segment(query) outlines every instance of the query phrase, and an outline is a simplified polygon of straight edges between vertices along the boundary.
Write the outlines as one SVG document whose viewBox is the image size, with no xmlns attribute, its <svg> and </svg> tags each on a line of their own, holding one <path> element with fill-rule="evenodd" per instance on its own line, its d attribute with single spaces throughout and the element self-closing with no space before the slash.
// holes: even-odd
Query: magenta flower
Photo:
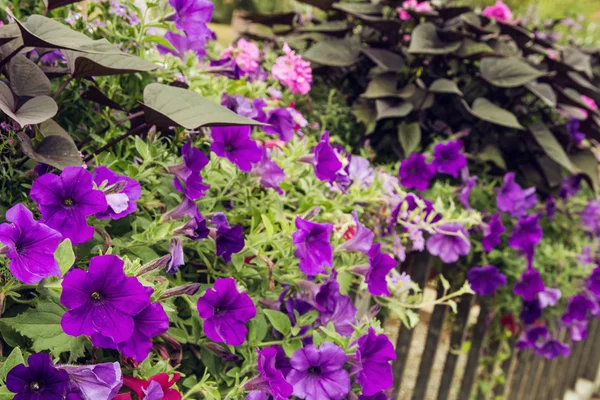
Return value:
<svg viewBox="0 0 600 400">
<path fill-rule="evenodd" d="M 53 363 L 50 357 L 47 353 L 37 353 L 29 356 L 28 361 L 28 366 L 20 364 L 12 368 L 8 373 L 6 377 L 6 387 L 9 392 L 15 393 L 14 400 L 61 400 L 69 390 L 69 376 L 66 371 L 56 368 Z"/>
<path fill-rule="evenodd" d="M 293 94 L 301 94 L 305 95 L 311 90 L 312 74 L 311 63 L 302 59 L 301 55 L 296 55 L 294 51 L 285 43 L 283 49 L 285 55 L 277 58 L 276 61 L 271 70 L 273 78 L 279 81 L 284 86 L 288 87 Z"/>
<path fill-rule="evenodd" d="M 168 169 L 170 173 L 174 174 L 173 185 L 177 191 L 183 193 L 190 199 L 194 200 L 204 196 L 206 191 L 211 187 L 204 184 L 201 174 L 202 169 L 207 165 L 209 161 L 207 156 L 197 148 L 193 147 L 191 141 L 187 141 L 183 146 L 181 151 L 183 160 L 182 164 L 171 166 Z"/>
<path fill-rule="evenodd" d="M 238 346 L 244 342 L 247 334 L 247 328 L 244 324 L 256 316 L 256 309 L 250 297 L 245 293 L 238 292 L 236 285 L 236 281 L 232 278 L 220 278 L 214 284 L 213 288 L 207 289 L 205 294 L 199 298 L 197 306 L 200 317 L 204 319 L 204 332 L 208 338 L 216 342 L 223 342 L 229 345 Z"/>
<path fill-rule="evenodd" d="M 293 139 L 295 131 L 296 123 L 288 108 L 278 108 L 270 111 L 266 122 L 271 126 L 264 126 L 263 129 L 268 135 L 279 135 L 280 139 L 287 142 Z"/>
<path fill-rule="evenodd" d="M 497 195 L 497 207 L 500 211 L 509 213 L 514 217 L 521 217 L 525 215 L 527 211 L 537 203 L 537 199 L 535 193 L 535 186 L 524 190 L 515 181 L 515 173 L 511 172 L 506 174 L 504 177 L 504 183 Z"/>
<path fill-rule="evenodd" d="M 457 223 L 448 223 L 439 227 L 439 231 L 430 237 L 426 242 L 427 250 L 433 255 L 439 256 L 444 263 L 454 263 L 460 258 L 458 257 L 468 255 L 471 247 L 467 230 L 461 225 Z"/>
<path fill-rule="evenodd" d="M 169 0 L 169 4 L 176 10 L 175 19 L 175 26 L 179 29 L 184 31 L 189 35 L 204 35 L 207 28 L 206 25 L 212 18 L 214 8 L 214 4 L 208 0 Z"/>
<path fill-rule="evenodd" d="M 500 286 L 506 285 L 506 278 L 494 265 L 484 265 L 486 266 L 471 268 L 467 273 L 467 278 L 470 285 L 474 292 L 481 296 L 487 296 L 497 291 Z"/>
<path fill-rule="evenodd" d="M 363 253 L 368 254 L 372 247 L 375 234 L 373 232 L 360 222 L 356 209 L 351 212 L 356 224 L 355 232 L 353 237 L 342 244 L 339 248 L 343 250 L 350 251 L 358 251 Z"/>
<path fill-rule="evenodd" d="M 424 190 L 428 189 L 431 180 L 435 175 L 435 170 L 433 166 L 427 163 L 424 155 L 416 153 L 412 153 L 409 158 L 402 161 L 399 170 L 400 184 L 408 188 L 413 188 L 419 190 Z"/>
<path fill-rule="evenodd" d="M 592 270 L 591 275 L 587 278 L 586 282 L 586 286 L 596 297 L 600 297 L 600 267 L 597 267 Z"/>
<path fill-rule="evenodd" d="M 336 275 L 335 270 L 326 282 L 319 286 L 314 294 L 314 302 L 320 313 L 316 323 L 321 326 L 327 326 L 330 322 L 334 325 L 336 332 L 344 336 L 351 336 L 354 331 L 353 327 L 356 323 L 356 316 L 357 310 L 351 298 L 340 293 L 340 286 L 336 279 Z"/>
<path fill-rule="evenodd" d="M 437 172 L 447 174 L 457 178 L 460 172 L 467 164 L 466 157 L 461 153 L 463 146 L 461 141 L 450 141 L 444 144 L 442 143 L 437 144 L 434 149 L 434 158 L 432 164 Z"/>
<path fill-rule="evenodd" d="M 314 166 L 315 174 L 320 181 L 327 181 L 331 183 L 335 182 L 337 173 L 343 166 L 329 142 L 329 134 L 326 130 L 321 137 L 319 144 L 314 148 Z"/>
<path fill-rule="evenodd" d="M 98 333 L 110 338 L 117 343 L 124 341 L 130 338 L 134 332 L 134 317 L 150 304 L 150 296 L 136 277 L 126 277 L 123 268 L 125 263 L 115 255 L 105 255 L 92 258 L 87 272 L 79 269 L 74 269 L 66 275 L 62 283 L 63 291 L 60 298 L 61 303 L 69 310 L 62 316 L 61 325 L 66 334 L 73 336 L 88 335 Z"/>
<path fill-rule="evenodd" d="M 259 162 L 262 156 L 261 151 L 255 141 L 250 138 L 251 126 L 228 126 L 226 127 L 212 127 L 212 134 L 213 142 L 210 148 L 214 153 L 220 157 L 224 157 L 237 166 L 244 172 L 251 172 L 252 164 Z"/>
<path fill-rule="evenodd" d="M 534 300 L 537 302 L 537 295 L 545 290 L 545 286 L 539 272 L 532 269 L 530 269 L 523 273 L 520 281 L 516 283 L 513 289 L 513 293 L 523 298 L 525 301 L 530 302 Z"/>
<path fill-rule="evenodd" d="M 274 161 L 269 158 L 268 151 L 264 146 L 262 149 L 262 157 L 260 161 L 253 166 L 253 172 L 260 178 L 260 182 L 263 187 L 272 188 L 276 190 L 281 196 L 283 192 L 279 186 L 285 179 L 286 175 L 279 165 Z"/>
<path fill-rule="evenodd" d="M 86 217 L 98 213 L 104 213 L 108 206 L 105 195 L 101 190 L 94 190 L 92 174 L 81 167 L 66 167 L 59 176 L 52 174 L 46 174 L 39 177 L 33 183 L 30 194 L 32 198 L 38 205 L 45 224 L 61 233 L 64 238 L 70 239 L 73 244 L 80 244 L 92 239 L 95 229 L 87 224 Z"/>
<path fill-rule="evenodd" d="M 240 70 L 246 72 L 252 72 L 259 68 L 260 55 L 260 51 L 257 45 L 254 43 L 241 38 L 236 42 L 236 48 L 229 48 L 223 51 L 221 58 L 232 57 Z"/>
<path fill-rule="evenodd" d="M 94 169 L 93 174 L 94 183 L 98 186 L 106 182 L 105 188 L 114 185 L 124 185 L 123 188 L 117 191 L 110 190 L 106 197 L 108 207 L 105 212 L 94 214 L 97 219 L 120 219 L 136 211 L 137 209 L 137 201 L 141 196 L 142 192 L 140 183 L 126 176 L 120 175 L 114 172 L 108 168 L 103 166 L 99 166 Z"/>
<path fill-rule="evenodd" d="M 366 396 L 372 396 L 391 387 L 393 384 L 392 370 L 390 362 L 396 359 L 396 356 L 393 345 L 385 334 L 377 335 L 371 326 L 367 335 L 365 335 L 358 339 L 357 360 L 360 366 L 356 378 L 362 389 L 362 394 Z"/>
<path fill-rule="evenodd" d="M 539 225 L 539 215 L 535 215 L 533 216 L 528 216 L 520 219 L 517 225 L 514 229 L 508 243 L 512 247 L 517 250 L 521 250 L 525 254 L 530 265 L 531 265 L 533 258 L 535 247 L 541 240 L 543 235 L 542 229 Z"/>
<path fill-rule="evenodd" d="M 28 284 L 36 283 L 49 276 L 62 276 L 59 266 L 53 254 L 61 241 L 61 234 L 42 223 L 34 220 L 31 212 L 23 204 L 19 203 L 11 208 L 6 213 L 6 218 L 12 224 L 4 223 L 0 225 L 0 242 L 7 247 L 6 256 L 10 259 L 9 268 L 12 274 L 19 280 Z"/>
<path fill-rule="evenodd" d="M 344 368 L 347 358 L 343 350 L 338 346 L 332 343 L 323 343 L 319 348 L 314 345 L 309 345 L 303 348 L 296 350 L 291 359 L 291 363 L 292 369 L 287 377 L 287 381 L 293 385 L 293 395 L 303 399 L 322 399 L 341 400 L 345 398 L 350 390 L 350 378 L 347 371 Z"/>
<path fill-rule="evenodd" d="M 283 371 L 278 368 L 277 362 L 280 355 L 281 347 L 271 346 L 261 350 L 257 349 L 258 357 L 257 365 L 259 373 L 258 377 L 250 380 L 245 386 L 265 394 L 265 397 L 271 396 L 272 400 L 284 400 L 289 398 L 293 392 L 293 388 L 291 384 L 286 381 Z M 254 397 L 250 396 L 249 399 L 258 398 L 259 394 L 255 394 Z"/>
<path fill-rule="evenodd" d="M 165 34 L 165 39 L 169 41 L 173 48 L 172 49 L 163 45 L 158 44 L 157 49 L 160 54 L 171 54 L 183 60 L 186 60 L 186 53 L 191 51 L 195 52 L 199 60 L 201 60 L 206 56 L 207 34 L 211 31 L 207 29 L 206 35 L 193 36 L 181 35 L 170 31 Z"/>
<path fill-rule="evenodd" d="M 501 243 L 501 235 L 505 232 L 505 228 L 502 222 L 500 214 L 494 214 L 491 218 L 488 224 L 483 225 L 483 230 L 484 236 L 482 240 L 482 245 L 484 250 L 488 252 L 494 249 L 497 245 Z"/>
<path fill-rule="evenodd" d="M 590 232 L 597 236 L 600 236 L 600 199 L 596 199 L 594 200 L 590 200 L 580 215 L 582 225 Z"/>
<path fill-rule="evenodd" d="M 539 341 L 541 340 L 547 339 L 548 335 L 548 330 L 546 326 L 540 325 L 542 326 L 533 326 L 525 330 L 521 335 L 516 345 L 518 349 L 536 348 Z"/>
<path fill-rule="evenodd" d="M 581 95 L 581 99 L 587 106 L 589 108 L 598 112 L 599 108 L 596 102 L 591 98 L 585 95 Z"/>
<path fill-rule="evenodd" d="M 92 365 L 72 366 L 74 365 L 61 365 L 58 368 L 67 372 L 72 385 L 76 387 L 83 399 L 113 399 L 118 393 L 123 384 L 123 380 L 121 368 L 117 361 L 112 363 L 104 363 Z M 66 400 L 72 399 L 67 395 Z"/>
<path fill-rule="evenodd" d="M 386 296 L 390 296 L 390 292 L 388 288 L 386 277 L 388 273 L 398 265 L 392 256 L 382 253 L 380 244 L 374 244 L 368 253 L 369 259 L 369 268 L 366 274 L 365 279 L 370 293 L 377 296 L 385 295 Z"/>
<path fill-rule="evenodd" d="M 555 339 L 550 339 L 537 347 L 536 354 L 544 357 L 548 359 L 554 359 L 560 356 L 568 357 L 570 353 L 570 349 L 569 345 L 563 343 Z"/>
<path fill-rule="evenodd" d="M 496 0 L 495 5 L 485 7 L 482 12 L 482 15 L 490 19 L 494 19 L 500 22 L 507 23 L 511 23 L 513 19 L 513 14 L 510 8 L 504 3 L 500 0 Z"/>
<path fill-rule="evenodd" d="M 308 221 L 296 216 L 295 224 L 298 230 L 292 234 L 293 243 L 296 248 L 294 255 L 300 259 L 299 264 L 300 270 L 307 275 L 312 276 L 322 273 L 326 273 L 325 267 L 332 267 L 333 263 L 333 247 L 330 243 L 330 238 L 333 228 L 333 224 L 322 224 Z"/>
</svg>

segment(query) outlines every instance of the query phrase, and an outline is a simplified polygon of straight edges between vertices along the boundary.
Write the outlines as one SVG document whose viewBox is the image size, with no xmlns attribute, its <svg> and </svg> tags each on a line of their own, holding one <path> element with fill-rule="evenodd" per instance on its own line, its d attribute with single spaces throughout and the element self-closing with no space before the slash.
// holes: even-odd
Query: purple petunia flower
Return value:
<svg viewBox="0 0 600 400">
<path fill-rule="evenodd" d="M 582 321 L 574 321 L 568 326 L 569 332 L 570 337 L 573 342 L 578 342 L 583 340 L 587 338 L 588 334 L 588 320 Z"/>
<path fill-rule="evenodd" d="M 520 349 L 533 348 L 537 347 L 538 342 L 542 339 L 547 339 L 548 335 L 548 331 L 547 326 L 541 325 L 539 326 L 534 326 L 530 327 L 523 332 L 520 337 L 516 345 Z"/>
<path fill-rule="evenodd" d="M 31 212 L 24 205 L 19 203 L 11 208 L 6 213 L 6 218 L 12 224 L 4 223 L 0 225 L 0 242 L 7 247 L 6 256 L 10 259 L 9 268 L 12 274 L 19 280 L 28 284 L 36 283 L 49 276 L 62 276 L 58 263 L 54 257 L 54 253 L 61 240 L 61 234 L 42 223 L 34 220 Z"/>
<path fill-rule="evenodd" d="M 460 172 L 467 164 L 466 157 L 461 153 L 463 146 L 461 141 L 450 141 L 445 144 L 441 143 L 437 144 L 434 149 L 434 157 L 432 164 L 436 171 L 439 173 L 447 174 L 457 178 Z"/>
<path fill-rule="evenodd" d="M 237 225 L 232 228 L 227 224 L 218 225 L 215 239 L 216 245 L 216 256 L 222 256 L 225 262 L 230 263 L 232 254 L 241 252 L 244 248 L 245 244 L 242 225 Z"/>
<path fill-rule="evenodd" d="M 94 189 L 92 174 L 81 167 L 66 167 L 59 176 L 52 174 L 46 174 L 39 177 L 33 182 L 30 194 L 32 198 L 38 205 L 45 224 L 61 233 L 64 238 L 69 238 L 74 245 L 86 242 L 92 238 L 95 229 L 87 224 L 86 217 L 98 213 L 104 213 L 108 206 L 105 195 L 102 191 Z"/>
<path fill-rule="evenodd" d="M 134 331 L 134 317 L 150 304 L 150 296 L 136 277 L 126 277 L 123 268 L 125 263 L 115 255 L 105 255 L 91 258 L 87 273 L 79 269 L 74 269 L 66 275 L 62 283 L 63 290 L 60 299 L 61 303 L 69 310 L 62 316 L 61 325 L 66 334 L 73 336 L 88 335 L 99 333 L 112 339 L 117 343 L 130 339 Z"/>
<path fill-rule="evenodd" d="M 513 249 L 520 250 L 525 254 L 529 264 L 531 265 L 533 258 L 536 245 L 541 241 L 543 233 L 542 229 L 539 225 L 539 215 L 535 215 L 531 216 L 527 216 L 519 220 L 517 225 L 514 229 L 508 243 Z"/>
<path fill-rule="evenodd" d="M 66 371 L 56 368 L 53 363 L 50 357 L 47 353 L 36 353 L 28 357 L 28 366 L 20 364 L 12 368 L 8 373 L 6 377 L 6 387 L 9 392 L 15 393 L 14 400 L 61 400 L 69 390 L 69 376 Z"/>
<path fill-rule="evenodd" d="M 568 357 L 570 353 L 570 349 L 569 345 L 563 343 L 555 339 L 550 339 L 537 347 L 536 352 L 537 355 L 543 356 L 547 359 L 554 359 L 560 356 Z"/>
<path fill-rule="evenodd" d="M 486 266 L 472 268 L 467 273 L 467 278 L 470 285 L 474 292 L 481 296 L 487 296 L 495 292 L 501 286 L 506 285 L 506 278 L 494 265 L 484 265 Z"/>
<path fill-rule="evenodd" d="M 105 212 L 94 214 L 97 219 L 120 219 L 136 211 L 137 209 L 137 200 L 141 197 L 142 191 L 139 182 L 126 176 L 120 175 L 114 172 L 108 168 L 103 166 L 99 166 L 94 169 L 93 174 L 94 183 L 99 186 L 104 182 L 106 182 L 105 191 L 105 195 L 108 206 Z M 115 188 L 120 185 L 124 185 L 124 187 L 117 191 L 110 190 L 106 191 L 106 188 L 112 186 L 113 184 Z"/>
<path fill-rule="evenodd" d="M 330 243 L 330 238 L 333 228 L 333 224 L 323 224 L 312 222 L 296 216 L 295 225 L 298 230 L 292 234 L 293 243 L 296 249 L 293 255 L 300 259 L 299 264 L 300 270 L 307 275 L 312 276 L 322 273 L 326 273 L 325 267 L 332 267 L 333 263 L 333 247 Z"/>
<path fill-rule="evenodd" d="M 537 295 L 545 290 L 545 286 L 539 272 L 532 269 L 530 269 L 522 274 L 520 281 L 516 283 L 513 289 L 513 293 L 521 297 L 526 301 L 530 301 L 537 300 Z"/>
<path fill-rule="evenodd" d="M 76 387 L 84 400 L 107 399 L 111 399 L 117 395 L 123 383 L 123 379 L 120 365 L 117 361 L 112 363 L 104 363 L 92 365 L 77 366 L 67 365 L 62 365 L 57 368 L 66 371 L 72 384 Z"/>
<path fill-rule="evenodd" d="M 247 293 L 239 293 L 236 286 L 236 281 L 232 278 L 220 278 L 214 283 L 213 288 L 207 289 L 205 294 L 199 298 L 197 306 L 200 317 L 204 319 L 204 332 L 209 339 L 218 342 L 223 342 L 229 345 L 238 346 L 246 340 L 247 330 L 245 323 L 255 317 L 256 313 L 256 308 Z"/>
<path fill-rule="evenodd" d="M 267 122 L 267 118 L 263 109 L 266 105 L 266 102 L 262 99 L 255 99 L 251 101 L 247 98 L 243 96 L 235 94 L 230 96 L 228 93 L 223 93 L 221 104 L 225 107 L 231 110 L 237 114 L 247 118 L 256 120 L 260 122 Z"/>
<path fill-rule="evenodd" d="M 368 286 L 369 292 L 374 295 L 379 296 L 383 295 L 390 296 L 390 292 L 388 288 L 386 277 L 388 273 L 398 265 L 394 258 L 387 254 L 381 253 L 381 244 L 374 244 L 368 252 L 369 260 L 369 268 L 365 277 L 365 282 Z"/>
<path fill-rule="evenodd" d="M 565 200 L 570 198 L 576 195 L 581 189 L 581 183 L 583 179 L 584 175 L 582 174 L 576 174 L 563 180 L 560 187 L 559 196 Z"/>
<path fill-rule="evenodd" d="M 195 216 L 184 225 L 174 230 L 173 233 L 178 235 L 180 234 L 184 235 L 190 239 L 196 241 L 201 241 L 209 236 L 210 230 L 207 226 L 207 220 L 201 215 L 199 214 Z"/>
<path fill-rule="evenodd" d="M 511 172 L 506 174 L 504 177 L 504 183 L 497 195 L 497 207 L 500 211 L 509 213 L 514 217 L 520 218 L 526 214 L 527 210 L 534 206 L 537 202 L 535 191 L 535 186 L 524 190 L 515 181 L 515 173 Z"/>
<path fill-rule="evenodd" d="M 169 321 L 166 313 L 160 303 L 154 302 L 149 305 L 139 313 L 133 317 L 134 323 L 134 330 L 130 338 L 124 341 L 117 343 L 113 340 L 98 333 L 92 335 L 92 342 L 95 346 L 119 350 L 124 356 L 132 358 L 139 362 L 145 361 L 152 349 L 152 338 L 167 332 L 169 325 Z"/>
<path fill-rule="evenodd" d="M 341 162 L 329 142 L 329 134 L 326 130 L 321 137 L 319 144 L 314 148 L 314 168 L 316 177 L 322 181 L 327 181 L 331 183 L 335 182 L 337 173 L 344 166 Z"/>
<path fill-rule="evenodd" d="M 461 225 L 457 223 L 447 223 L 439 227 L 437 232 L 428 239 L 426 244 L 428 252 L 434 255 L 439 256 L 444 263 L 453 263 L 458 261 L 459 257 L 469 254 L 471 245 L 468 238 L 469 236 L 467 230 Z"/>
<path fill-rule="evenodd" d="M 586 282 L 586 286 L 596 297 L 600 297 L 600 267 L 597 267 L 592 270 L 591 275 L 587 278 Z"/>
<path fill-rule="evenodd" d="M 429 188 L 430 181 L 435 175 L 435 170 L 433 166 L 427 163 L 424 155 L 416 153 L 412 153 L 409 158 L 402 161 L 399 170 L 400 184 L 408 188 L 413 188 L 419 190 L 425 190 Z"/>
<path fill-rule="evenodd" d="M 585 229 L 590 232 L 596 236 L 600 236 L 600 199 L 596 199 L 594 200 L 590 200 L 580 215 L 581 217 L 581 222 L 584 227 L 588 229 Z"/>
<path fill-rule="evenodd" d="M 169 211 L 163 215 L 162 220 L 179 219 L 186 217 L 192 218 L 201 217 L 201 216 L 195 201 L 186 196 L 183 196 L 182 202 L 175 208 Z"/>
<path fill-rule="evenodd" d="M 228 126 L 226 127 L 212 127 L 212 134 L 213 142 L 210 148 L 217 156 L 226 158 L 231 162 L 239 167 L 243 172 L 251 172 L 252 164 L 261 161 L 262 154 L 260 149 L 255 141 L 250 138 L 251 126 Z"/>
<path fill-rule="evenodd" d="M 206 25 L 212 18 L 214 8 L 214 4 L 208 0 L 169 0 L 169 4 L 176 10 L 175 19 L 175 25 L 178 29 L 182 30 L 191 35 L 205 35 Z"/>
<path fill-rule="evenodd" d="M 542 309 L 547 308 L 545 307 L 555 306 L 558 302 L 562 295 L 560 289 L 556 288 L 547 288 L 542 292 L 538 293 L 538 298 Z"/>
<path fill-rule="evenodd" d="M 502 222 L 500 214 L 493 214 L 488 224 L 483 225 L 483 230 L 484 236 L 482 240 L 482 245 L 484 250 L 488 252 L 494 249 L 497 245 L 501 243 L 501 235 L 505 232 L 505 228 Z"/>
<path fill-rule="evenodd" d="M 171 44 L 173 48 L 158 44 L 157 48 L 158 52 L 163 55 L 167 54 L 171 54 L 183 60 L 186 60 L 186 53 L 193 51 L 199 60 L 202 60 L 206 55 L 206 49 L 207 41 L 210 30 L 207 29 L 203 35 L 194 36 L 182 35 L 170 31 L 165 34 L 164 38 Z"/>
<path fill-rule="evenodd" d="M 467 209 L 471 209 L 469 199 L 471 190 L 475 187 L 478 178 L 477 176 L 468 177 L 468 178 L 464 180 L 463 179 L 464 185 L 460 190 L 457 197 L 463 206 Z"/>
<path fill-rule="evenodd" d="M 350 390 L 350 378 L 347 371 L 344 368 L 347 358 L 343 350 L 338 346 L 332 343 L 323 343 L 319 348 L 314 345 L 309 345 L 304 348 L 297 349 L 291 359 L 292 369 L 287 377 L 287 381 L 293 385 L 294 395 L 302 399 L 323 399 L 340 400 L 344 399 Z"/>
<path fill-rule="evenodd" d="M 283 192 L 279 186 L 285 179 L 286 175 L 279 165 L 274 161 L 270 160 L 267 149 L 263 146 L 262 151 L 262 157 L 260 161 L 253 166 L 253 172 L 260 177 L 260 182 L 262 186 L 275 189 L 279 194 L 283 194 Z"/>
<path fill-rule="evenodd" d="M 183 163 L 181 164 L 168 167 L 168 171 L 174 175 L 173 184 L 176 190 L 186 195 L 189 199 L 194 200 L 204 196 L 206 191 L 211 187 L 204 184 L 201 174 L 202 169 L 209 163 L 208 157 L 197 148 L 193 147 L 191 141 L 187 141 L 182 147 L 182 153 Z"/>
<path fill-rule="evenodd" d="M 293 140 L 296 124 L 290 111 L 286 108 L 279 108 L 270 111 L 266 122 L 270 125 L 263 128 L 266 133 L 272 135 L 279 135 L 280 139 L 286 142 Z"/>
<path fill-rule="evenodd" d="M 261 350 L 257 349 L 258 357 L 258 361 L 257 366 L 259 373 L 258 377 L 250 380 L 245 386 L 246 389 L 250 388 L 263 393 L 270 395 L 273 400 L 284 400 L 289 398 L 293 392 L 293 388 L 291 384 L 286 381 L 284 373 L 278 368 L 277 361 L 280 351 L 278 346 L 272 346 Z M 260 398 L 258 394 L 247 397 L 247 399 L 253 399 Z"/>
<path fill-rule="evenodd" d="M 341 250 L 352 251 L 358 251 L 366 254 L 370 251 L 373 244 L 374 233 L 360 222 L 357 212 L 354 209 L 351 213 L 355 221 L 356 225 L 356 230 L 353 237 L 345 242 L 339 247 Z"/>
<path fill-rule="evenodd" d="M 377 335 L 371 326 L 367 334 L 358 339 L 357 360 L 360 366 L 356 378 L 362 389 L 362 394 L 368 396 L 374 395 L 389 388 L 393 385 L 392 369 L 389 361 L 396 360 L 396 356 L 393 345 L 385 334 Z"/>
<path fill-rule="evenodd" d="M 543 311 L 541 307 L 538 299 L 535 299 L 531 301 L 524 301 L 522 305 L 522 309 L 520 315 L 521 320 L 527 325 L 532 324 L 539 318 L 541 317 Z"/>
<path fill-rule="evenodd" d="M 185 265 L 183 247 L 181 239 L 177 238 L 172 238 L 170 242 L 170 252 L 171 258 L 168 265 L 167 273 L 174 274 L 179 271 L 179 267 Z"/>
<path fill-rule="evenodd" d="M 340 293 L 340 286 L 336 279 L 336 275 L 335 270 L 327 281 L 317 289 L 314 295 L 314 302 L 319 312 L 319 316 L 316 323 L 321 326 L 327 326 L 330 322 L 334 325 L 336 332 L 344 336 L 351 336 L 354 330 L 353 325 L 356 325 L 356 318 L 357 310 L 351 298 Z"/>
<path fill-rule="evenodd" d="M 574 296 L 570 299 L 565 313 L 562 317 L 562 321 L 567 324 L 577 321 L 582 321 L 586 320 L 587 315 L 588 311 L 594 310 L 594 304 L 585 296 L 580 294 Z"/>
<path fill-rule="evenodd" d="M 548 196 L 546 200 L 546 214 L 547 218 L 549 221 L 553 221 L 554 219 L 555 214 L 556 210 L 556 203 L 553 196 Z"/>
<path fill-rule="evenodd" d="M 567 123 L 566 126 L 568 132 L 574 143 L 578 145 L 586 138 L 586 135 L 579 130 L 580 128 L 580 122 L 577 118 L 571 117 Z"/>
</svg>

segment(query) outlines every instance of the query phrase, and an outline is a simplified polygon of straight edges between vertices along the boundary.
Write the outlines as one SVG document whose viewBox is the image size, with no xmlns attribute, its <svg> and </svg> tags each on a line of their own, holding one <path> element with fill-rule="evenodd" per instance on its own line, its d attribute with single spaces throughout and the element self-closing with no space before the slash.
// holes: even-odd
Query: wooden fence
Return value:
<svg viewBox="0 0 600 400">
<path fill-rule="evenodd" d="M 415 355 L 414 337 L 415 330 L 400 326 L 396 342 L 396 360 L 393 365 L 394 381 L 394 399 L 409 400 L 446 400 L 495 399 L 502 398 L 510 400 L 562 400 L 566 391 L 575 387 L 577 380 L 581 378 L 594 382 L 600 362 L 600 345 L 595 345 L 600 337 L 600 320 L 596 319 L 589 324 L 587 340 L 572 344 L 566 334 L 560 339 L 571 345 L 571 356 L 549 360 L 535 355 L 531 349 L 517 350 L 515 336 L 503 343 L 488 337 L 487 333 L 491 310 L 485 302 L 471 296 L 461 299 L 455 315 L 445 306 L 435 306 L 428 324 L 424 347 Z M 431 268 L 430 256 L 425 252 L 411 254 L 408 260 L 408 272 L 415 283 L 422 287 L 426 284 Z M 403 379 L 408 368 L 418 370 L 416 381 L 408 393 L 403 388 Z M 504 378 L 490 383 L 484 393 L 476 383 L 500 369 Z M 444 349 L 439 346 L 446 321 L 450 314 L 452 324 L 449 336 L 449 349 Z M 432 375 L 437 353 L 446 350 L 445 359 L 441 374 Z M 493 361 L 501 346 L 510 353 L 503 360 Z M 469 317 L 477 307 L 479 312 L 475 323 L 469 324 Z M 467 355 L 460 352 L 466 339 L 471 342 Z M 485 368 L 480 365 L 481 357 L 486 357 Z M 444 291 L 440 282 L 438 289 L 438 296 Z M 437 393 L 432 394 L 432 387 L 437 389 Z M 462 356 L 460 372 L 458 366 Z"/>
</svg>

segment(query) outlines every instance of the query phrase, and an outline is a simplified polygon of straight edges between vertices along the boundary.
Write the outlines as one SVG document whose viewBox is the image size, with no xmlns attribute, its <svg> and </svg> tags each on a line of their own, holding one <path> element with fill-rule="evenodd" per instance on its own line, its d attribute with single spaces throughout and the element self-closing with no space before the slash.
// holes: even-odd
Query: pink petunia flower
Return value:
<svg viewBox="0 0 600 400">
<path fill-rule="evenodd" d="M 306 94 L 311 90 L 312 74 L 311 63 L 302 59 L 300 55 L 296 55 L 295 52 L 285 43 L 283 49 L 285 55 L 277 58 L 275 64 L 272 68 L 272 76 L 284 86 L 288 87 L 293 94 Z"/>
</svg>

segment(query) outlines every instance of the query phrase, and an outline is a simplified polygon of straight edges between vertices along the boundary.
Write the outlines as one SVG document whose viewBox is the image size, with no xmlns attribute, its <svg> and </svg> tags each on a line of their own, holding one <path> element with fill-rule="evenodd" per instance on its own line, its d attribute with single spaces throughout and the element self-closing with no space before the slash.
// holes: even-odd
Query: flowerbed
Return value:
<svg viewBox="0 0 600 400">
<path fill-rule="evenodd" d="M 442 128 L 428 119 L 434 92 L 444 100 L 467 91 L 446 78 L 430 83 L 423 66 L 438 64 L 424 57 L 400 69 L 392 50 L 364 52 L 377 64 L 366 92 L 351 109 L 367 129 L 347 120 L 358 85 L 332 89 L 319 73 L 323 67 L 353 67 L 367 47 L 366 36 L 320 42 L 301 55 L 297 32 L 277 42 L 238 41 L 229 48 L 219 49 L 208 26 L 214 6 L 207 0 L 171 0 L 168 5 L 148 2 L 142 10 L 129 2 L 47 1 L 9 9 L 0 28 L 2 79 L 0 105 L 4 115 L 0 152 L 2 167 L 0 297 L 0 398 L 35 399 L 284 399 L 385 399 L 391 394 L 394 347 L 382 330 L 382 316 L 394 314 L 409 328 L 418 323 L 417 309 L 430 302 L 454 308 L 463 294 L 494 297 L 501 334 L 523 332 L 522 344 L 549 358 L 568 354 L 568 347 L 556 339 L 560 330 L 569 329 L 573 340 L 584 338 L 587 320 L 598 313 L 598 270 L 593 269 L 599 208 L 590 188 L 580 189 L 583 181 L 597 182 L 597 163 L 594 157 L 597 108 L 592 97 L 572 98 L 564 107 L 574 115 L 567 128 L 574 135 L 565 151 L 544 126 L 532 132 L 548 159 L 547 184 L 515 172 L 520 160 L 503 157 L 497 143 L 480 139 L 485 126 L 471 120 L 472 134 L 451 123 Z M 399 267 L 411 253 L 427 251 L 441 264 L 452 264 L 440 299 L 424 299 L 420 288 Z M 353 9 L 349 4 L 338 5 L 354 25 L 364 15 L 412 28 L 417 19 L 437 16 L 427 3 L 406 2 L 398 13 L 392 8 Z M 471 105 L 474 117 L 514 130 L 496 132 L 494 137 L 512 137 L 521 126 L 514 115 L 481 97 Z M 428 85 L 417 81 L 406 101 L 389 82 L 421 75 Z M 522 86 L 542 76 L 524 61 L 515 61 L 519 66 L 516 78 Z M 527 97 L 530 106 L 561 128 L 566 120 Z M 413 30 L 411 47 L 423 31 L 432 32 L 432 23 L 422 23 Z M 322 54 L 351 49 L 332 66 Z M 338 23 L 322 21 L 311 27 L 317 33 Z M 540 148 L 526 148 L 520 153 L 537 160 Z M 505 321 L 520 312 L 522 324 L 518 329 Z M 352 133 L 372 133 L 369 146 Z M 396 143 L 386 142 L 390 128 L 399 135 Z M 571 78 L 595 97 L 587 81 Z M 371 302 L 359 313 L 353 301 Z M 500 90 L 493 92 L 507 102 L 513 98 Z M 574 156 L 585 161 L 585 170 L 575 166 Z M 556 202 L 550 192 L 560 186 Z M 492 26 L 475 27 L 485 34 Z M 308 23 L 292 28 L 308 31 Z M 476 61 L 463 65 L 468 73 Z M 486 154 L 475 149 L 495 147 Z M 497 11 L 488 18 L 502 19 Z"/>
</svg>

